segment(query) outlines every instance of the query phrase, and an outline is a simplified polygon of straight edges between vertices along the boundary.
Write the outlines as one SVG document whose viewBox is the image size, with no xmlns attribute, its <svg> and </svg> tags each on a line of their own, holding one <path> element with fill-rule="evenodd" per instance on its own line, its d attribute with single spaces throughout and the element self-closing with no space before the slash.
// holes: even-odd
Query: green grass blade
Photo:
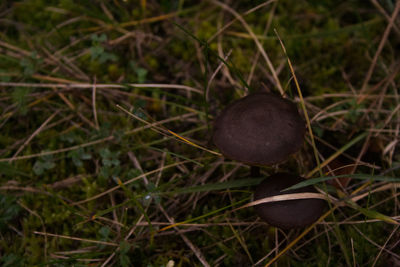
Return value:
<svg viewBox="0 0 400 267">
<path fill-rule="evenodd" d="M 346 175 L 331 176 L 312 178 L 302 182 L 296 184 L 281 191 L 284 191 L 296 189 L 304 187 L 311 185 L 318 184 L 318 183 L 330 180 L 337 178 L 341 178 L 348 177 L 353 179 L 364 180 L 376 181 L 395 182 L 400 182 L 400 178 L 396 177 L 384 176 L 380 176 L 365 174 L 344 174 Z"/>
<path fill-rule="evenodd" d="M 365 208 L 361 207 L 355 203 L 351 201 L 347 201 L 345 202 L 349 204 L 349 206 L 355 209 L 369 218 L 374 219 L 376 219 L 387 223 L 399 225 L 399 222 L 398 222 L 390 217 L 374 210 L 372 210 Z"/>
<path fill-rule="evenodd" d="M 32 177 L 26 173 L 19 170 L 10 164 L 9 163 L 1 162 L 0 163 L 0 174 L 2 175 L 11 176 L 15 176 Z"/>
<path fill-rule="evenodd" d="M 193 160 L 182 155 L 168 151 L 167 149 L 160 149 L 155 147 L 149 146 L 147 148 L 161 152 L 164 152 L 171 155 L 176 157 L 179 158 L 183 159 L 196 164 L 202 167 L 204 167 L 204 164 L 200 163 L 199 161 Z"/>
<path fill-rule="evenodd" d="M 129 197 L 131 201 L 133 201 L 136 206 L 140 211 L 141 212 L 148 223 L 151 232 L 153 232 L 153 226 L 152 226 L 150 218 L 148 216 L 146 211 L 142 205 L 138 200 L 136 195 L 127 187 L 124 184 L 120 179 L 117 179 L 118 184 L 123 190 L 125 194 Z"/>
<path fill-rule="evenodd" d="M 167 226 L 159 230 L 159 232 L 164 231 L 173 227 L 183 224 L 189 223 L 213 215 L 223 211 L 229 208 L 237 206 L 243 203 L 248 201 L 251 198 L 245 198 L 241 200 L 240 200 L 222 208 L 214 210 L 210 212 L 197 217 L 180 222 Z"/>
<path fill-rule="evenodd" d="M 228 181 L 220 183 L 205 184 L 205 185 L 196 186 L 185 188 L 177 189 L 173 191 L 162 193 L 160 194 L 185 194 L 189 193 L 206 192 L 221 190 L 224 190 L 234 188 L 238 188 L 247 186 L 251 186 L 259 184 L 264 178 L 249 178 L 247 179 L 243 179 Z"/>
</svg>

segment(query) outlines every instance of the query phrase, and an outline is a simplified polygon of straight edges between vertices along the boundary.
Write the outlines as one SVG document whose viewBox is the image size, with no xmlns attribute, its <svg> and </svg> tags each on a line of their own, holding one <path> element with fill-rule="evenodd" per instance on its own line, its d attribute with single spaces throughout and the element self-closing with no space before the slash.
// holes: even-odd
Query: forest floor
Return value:
<svg viewBox="0 0 400 267">
<path fill-rule="evenodd" d="M 18 1 L 2 0 L 0 8 L 0 266 L 359 266 L 400 266 L 400 192 L 400 92 L 400 1 L 389 0 L 319 1 L 272 0 L 268 1 L 150 1 L 115 0 L 111 1 L 35 0 Z M 253 177 L 249 166 L 222 156 L 212 140 L 214 118 L 230 103 L 248 94 L 261 91 L 281 95 L 294 102 L 307 126 L 304 143 L 299 151 L 282 163 L 261 167 L 261 177 Z M 289 230 L 281 230 L 260 219 L 251 204 L 254 189 L 260 180 L 277 172 L 290 172 L 304 177 L 327 198 L 327 204 L 322 217 L 310 226 Z M 335 184 L 332 180 L 341 175 L 346 178 Z"/>
</svg>

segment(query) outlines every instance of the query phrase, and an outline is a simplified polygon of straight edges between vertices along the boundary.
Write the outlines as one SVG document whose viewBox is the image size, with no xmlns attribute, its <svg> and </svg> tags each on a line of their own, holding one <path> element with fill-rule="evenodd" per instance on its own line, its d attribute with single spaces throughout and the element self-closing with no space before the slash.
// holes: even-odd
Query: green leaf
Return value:
<svg viewBox="0 0 400 267">
<path fill-rule="evenodd" d="M 104 48 L 100 46 L 94 46 L 90 48 L 90 53 L 93 61 L 94 60 L 95 60 L 99 58 L 104 52 Z"/>
<path fill-rule="evenodd" d="M 111 168 L 108 166 L 101 166 L 100 169 L 99 173 L 99 177 L 100 179 L 105 181 L 106 180 L 111 177 Z"/>
<path fill-rule="evenodd" d="M 131 247 L 131 246 L 128 242 L 124 240 L 124 242 L 123 240 L 120 244 L 120 250 L 121 254 L 127 254 L 129 251 Z"/>
<path fill-rule="evenodd" d="M 99 36 L 98 40 L 99 42 L 103 42 L 107 41 L 107 37 L 105 33 L 103 33 Z"/>
<path fill-rule="evenodd" d="M 36 175 L 42 175 L 44 171 L 44 168 L 41 161 L 37 160 L 39 161 L 36 161 L 33 167 L 33 170 Z"/>
<path fill-rule="evenodd" d="M 55 167 L 55 163 L 51 161 L 46 161 L 42 163 L 43 168 L 47 170 L 51 169 Z"/>
<path fill-rule="evenodd" d="M 101 149 L 99 153 L 102 158 L 106 158 L 110 156 L 111 154 L 110 150 L 107 148 L 103 148 L 105 149 Z"/>
<path fill-rule="evenodd" d="M 104 226 L 100 228 L 99 233 L 101 236 L 101 240 L 103 241 L 107 241 L 110 233 L 111 231 L 109 227 L 108 226 Z"/>
<path fill-rule="evenodd" d="M 92 34 L 91 37 L 92 41 L 96 43 L 99 43 L 107 41 L 107 35 L 104 33 L 100 34 L 102 35 Z"/>
<path fill-rule="evenodd" d="M 72 151 L 71 151 L 68 153 L 68 157 L 72 159 L 73 162 L 76 167 L 80 167 L 84 165 L 83 164 L 82 160 L 86 160 L 91 159 L 91 154 L 84 152 L 84 150 L 83 148 L 79 148 L 79 149 Z"/>
<path fill-rule="evenodd" d="M 108 226 L 104 226 L 100 228 L 99 232 L 100 236 L 101 236 L 100 241 L 105 241 L 106 243 L 109 239 L 109 236 L 111 231 L 109 227 Z M 100 244 L 99 247 L 101 249 L 103 249 L 107 246 Z"/>
<path fill-rule="evenodd" d="M 139 83 L 144 83 L 146 81 L 146 77 L 148 72 L 146 69 L 141 68 L 137 68 L 136 71 L 138 82 Z"/>
<path fill-rule="evenodd" d="M 42 157 L 36 161 L 33 167 L 33 170 L 36 175 L 41 175 L 43 174 L 45 170 L 49 170 L 55 167 L 57 165 L 53 162 L 53 158 L 52 155 L 47 155 Z"/>
<path fill-rule="evenodd" d="M 24 75 L 29 76 L 33 75 L 35 71 L 35 69 L 34 65 L 31 60 L 27 58 L 22 58 L 20 62 L 20 66 L 24 68 Z"/>
<path fill-rule="evenodd" d="M 72 157 L 72 160 L 75 166 L 77 167 L 81 167 L 83 166 L 83 162 L 78 158 L 74 157 Z"/>
<path fill-rule="evenodd" d="M 92 158 L 91 154 L 83 152 L 84 153 L 80 154 L 80 159 L 87 160 L 91 159 Z"/>
<path fill-rule="evenodd" d="M 104 166 L 108 167 L 112 166 L 112 161 L 108 159 L 103 159 L 102 162 Z"/>
<path fill-rule="evenodd" d="M 111 159 L 111 164 L 115 166 L 119 166 L 120 165 L 120 161 L 117 159 L 113 159 L 112 161 Z"/>
<path fill-rule="evenodd" d="M 111 53 L 106 52 L 104 51 L 99 57 L 99 62 L 102 63 L 107 63 L 105 62 L 110 61 L 114 62 L 118 60 L 117 56 Z"/>
</svg>

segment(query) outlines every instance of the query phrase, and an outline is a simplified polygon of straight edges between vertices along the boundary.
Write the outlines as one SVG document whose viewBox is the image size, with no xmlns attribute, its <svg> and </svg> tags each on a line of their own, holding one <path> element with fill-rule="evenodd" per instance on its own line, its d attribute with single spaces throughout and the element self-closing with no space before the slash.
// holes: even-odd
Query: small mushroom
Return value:
<svg viewBox="0 0 400 267">
<path fill-rule="evenodd" d="M 291 154 L 297 151 L 301 146 L 303 142 L 305 130 L 305 125 L 297 110 L 296 106 L 290 101 L 281 97 L 273 95 L 269 93 L 261 92 L 251 94 L 227 106 L 215 120 L 214 127 L 213 141 L 225 157 L 252 165 L 269 165 L 283 161 Z"/>
<path fill-rule="evenodd" d="M 313 223 L 322 215 L 325 205 L 325 201 L 321 199 L 299 199 L 295 200 L 288 200 L 259 204 L 254 207 L 257 214 L 264 220 L 271 225 L 275 226 L 282 229 L 287 229 L 303 227 Z M 262 181 L 257 187 L 254 194 L 254 200 L 257 200 L 278 195 L 298 193 L 316 193 L 317 191 L 311 186 L 304 187 L 298 189 L 281 192 L 282 190 L 305 180 L 305 179 L 299 176 L 286 173 L 276 173 Z"/>
</svg>

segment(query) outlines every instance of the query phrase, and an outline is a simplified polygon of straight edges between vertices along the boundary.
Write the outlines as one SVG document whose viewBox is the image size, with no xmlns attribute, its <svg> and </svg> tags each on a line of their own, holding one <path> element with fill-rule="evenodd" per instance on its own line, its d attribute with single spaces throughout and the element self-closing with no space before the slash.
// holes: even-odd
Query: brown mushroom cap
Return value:
<svg viewBox="0 0 400 267">
<path fill-rule="evenodd" d="M 300 199 L 296 200 L 289 200 L 281 201 L 259 204 L 254 207 L 256 212 L 260 217 L 271 225 L 284 229 L 288 229 L 306 226 L 314 222 L 322 215 L 325 205 L 325 201 L 321 199 Z M 260 199 L 277 195 L 297 193 L 313 193 L 318 192 L 311 186 L 309 186 L 297 189 L 280 192 L 282 190 L 305 180 L 302 177 L 286 173 L 277 173 L 263 180 L 257 187 L 254 194 L 254 200 Z"/>
<path fill-rule="evenodd" d="M 289 100 L 267 93 L 262 92 L 251 94 L 227 106 L 217 118 L 214 124 L 214 132 L 213 139 L 214 143 L 226 157 L 252 165 L 268 165 L 283 161 L 291 154 L 297 151 L 301 146 L 303 142 L 305 130 L 305 125 L 297 110 L 296 106 Z"/>
</svg>

